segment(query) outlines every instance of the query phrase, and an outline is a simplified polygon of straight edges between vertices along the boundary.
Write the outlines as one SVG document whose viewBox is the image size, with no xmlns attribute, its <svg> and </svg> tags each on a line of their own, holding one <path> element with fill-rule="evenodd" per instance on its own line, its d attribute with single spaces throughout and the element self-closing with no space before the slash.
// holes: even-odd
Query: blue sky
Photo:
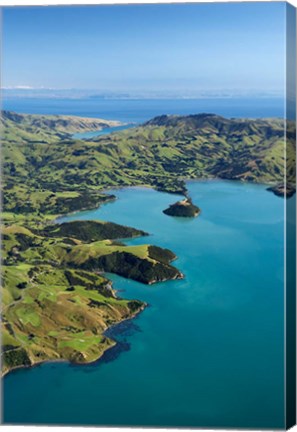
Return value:
<svg viewBox="0 0 297 432">
<path fill-rule="evenodd" d="M 25 7 L 3 8 L 3 64 L 2 87 L 28 86 L 33 87 L 95 89 L 105 90 L 182 91 L 200 90 L 221 91 L 232 88 L 241 91 L 282 92 L 284 84 L 285 31 L 285 2 L 275 3 L 179 4 L 157 5 L 142 5 L 43 7 Z"/>
</svg>

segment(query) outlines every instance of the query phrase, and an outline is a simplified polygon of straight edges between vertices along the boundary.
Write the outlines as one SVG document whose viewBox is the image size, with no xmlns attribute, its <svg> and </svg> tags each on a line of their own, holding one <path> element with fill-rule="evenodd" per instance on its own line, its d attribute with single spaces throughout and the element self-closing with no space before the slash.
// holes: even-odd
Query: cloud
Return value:
<svg viewBox="0 0 297 432">
<path fill-rule="evenodd" d="M 14 86 L 6 86 L 2 87 L 3 89 L 8 90 L 40 90 L 45 88 L 43 86 L 39 87 L 35 87 L 27 85 L 18 85 Z"/>
</svg>

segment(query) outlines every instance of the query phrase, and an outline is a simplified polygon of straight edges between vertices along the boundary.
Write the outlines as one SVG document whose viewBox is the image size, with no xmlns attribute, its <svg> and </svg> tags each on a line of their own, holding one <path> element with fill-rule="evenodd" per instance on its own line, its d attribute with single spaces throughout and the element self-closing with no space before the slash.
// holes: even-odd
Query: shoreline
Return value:
<svg viewBox="0 0 297 432">
<path fill-rule="evenodd" d="M 263 186 L 266 187 L 270 187 L 277 184 L 273 181 L 267 182 L 245 181 L 240 179 L 229 179 L 217 177 L 206 177 L 204 178 L 182 178 L 181 180 L 189 184 L 193 183 L 220 182 L 235 182 L 244 185 L 246 184 Z M 125 189 L 150 189 L 161 193 L 165 193 L 169 195 L 183 196 L 187 198 L 188 190 L 184 193 L 174 193 L 166 191 L 167 190 L 157 189 L 153 186 L 148 184 L 136 184 L 138 185 L 118 186 L 108 186 L 102 189 L 100 189 L 97 191 L 108 196 L 109 191 L 121 191 Z M 115 197 L 107 200 L 96 207 L 84 208 L 68 213 L 55 216 L 54 222 L 59 223 L 58 219 L 69 216 L 74 215 L 81 212 L 95 210 L 99 209 L 101 206 L 106 205 L 110 203 L 119 199 L 116 195 Z"/>
<path fill-rule="evenodd" d="M 184 178 L 183 180 L 187 183 L 191 183 L 222 182 L 235 182 L 244 185 L 244 184 L 257 185 L 266 187 L 270 187 L 276 184 L 275 182 L 265 182 L 243 181 L 239 179 L 223 179 L 219 177 L 208 177 L 206 178 Z M 48 219 L 44 220 L 46 224 L 50 224 L 55 223 L 60 224 L 59 219 L 66 217 L 75 215 L 75 214 L 87 211 L 98 210 L 102 206 L 107 205 L 119 199 L 116 195 L 114 198 L 109 199 L 95 207 L 84 207 L 80 209 L 64 214 L 48 215 Z M 187 197 L 187 194 L 175 193 L 171 193 L 165 190 L 156 189 L 156 188 L 148 184 L 136 184 L 138 185 L 120 186 L 108 186 L 102 189 L 95 190 L 103 194 L 104 194 L 111 190 L 117 191 L 121 191 L 125 189 L 150 189 L 156 192 L 165 193 L 171 195 L 182 196 Z M 1 215 L 6 212 L 0 213 L 0 214 Z"/>
<path fill-rule="evenodd" d="M 49 222 L 52 223 L 60 223 L 59 220 L 60 219 L 64 217 L 68 217 L 84 211 L 89 211 L 98 209 L 103 205 L 108 204 L 118 199 L 117 197 L 113 197 L 110 195 L 111 198 L 106 200 L 106 201 L 98 205 L 100 206 L 92 207 L 85 207 L 79 210 L 77 210 L 64 214 L 53 215 L 53 219 Z M 106 195 L 107 197 L 109 196 L 107 195 Z"/>
<path fill-rule="evenodd" d="M 6 371 L 5 372 L 1 371 L 1 377 L 2 379 L 10 374 L 14 372 L 22 369 L 29 370 L 40 365 L 49 363 L 67 363 L 70 365 L 81 366 L 94 364 L 98 362 L 99 363 L 104 354 L 111 349 L 115 347 L 118 343 L 118 341 L 107 336 L 105 336 L 105 332 L 109 331 L 124 322 L 135 319 L 136 317 L 148 307 L 148 303 L 142 302 L 143 304 L 140 309 L 128 318 L 122 319 L 118 322 L 106 328 L 102 334 L 104 336 L 111 340 L 113 344 L 102 351 L 101 355 L 97 359 L 87 362 L 76 362 L 65 359 L 51 359 L 43 360 L 35 362 L 30 365 L 19 365 L 12 368 Z M 120 299 L 122 297 L 117 297 Z"/>
<path fill-rule="evenodd" d="M 275 184 L 275 182 L 265 182 L 243 181 L 239 179 L 224 179 L 217 177 L 209 177 L 205 178 L 187 178 L 181 179 L 187 183 L 201 183 L 212 182 L 210 183 L 219 182 L 235 182 L 243 185 L 247 184 L 254 185 L 269 187 Z M 138 185 L 120 186 L 109 186 L 103 189 L 100 189 L 97 191 L 107 195 L 111 191 L 121 191 L 125 189 L 150 189 L 160 193 L 165 193 L 169 195 L 175 195 L 186 196 L 185 194 L 177 193 L 171 193 L 165 190 L 156 189 L 156 188 L 148 184 L 136 184 Z M 64 214 L 54 215 L 54 223 L 60 223 L 59 220 L 61 218 L 67 217 L 81 212 L 95 210 L 99 209 L 102 205 L 107 205 L 119 199 L 116 195 L 115 198 L 110 199 L 96 207 L 84 208 L 68 213 Z"/>
<path fill-rule="evenodd" d="M 129 122 L 130 123 L 113 120 L 111 121 L 113 122 L 117 122 L 120 124 L 112 125 L 108 125 L 104 126 L 94 129 L 89 129 L 88 131 L 82 132 L 77 132 L 71 135 L 71 139 L 72 138 L 76 140 L 90 141 L 94 138 L 96 139 L 101 136 L 110 135 L 114 133 L 119 133 L 128 129 L 135 127 L 139 126 L 138 125 L 137 123 Z M 92 134 L 96 133 L 97 134 L 89 137 L 84 137 L 79 135 L 84 135 L 89 133 L 93 133 Z M 96 120 L 96 118 L 87 118 L 91 120 Z M 109 131 L 109 129 L 114 129 L 116 130 Z M 104 131 L 104 133 L 101 132 Z"/>
</svg>

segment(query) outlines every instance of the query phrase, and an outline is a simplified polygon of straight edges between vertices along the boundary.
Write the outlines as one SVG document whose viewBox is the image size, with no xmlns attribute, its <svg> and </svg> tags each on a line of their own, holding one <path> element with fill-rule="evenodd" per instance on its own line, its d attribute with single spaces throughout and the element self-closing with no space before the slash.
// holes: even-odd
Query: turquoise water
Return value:
<svg viewBox="0 0 297 432">
<path fill-rule="evenodd" d="M 106 128 L 101 130 L 85 132 L 77 133 L 73 135 L 73 138 L 84 139 L 90 139 L 94 137 L 100 136 L 108 134 L 108 135 L 114 132 L 118 132 L 129 128 L 135 126 L 135 124 L 126 124 L 128 125 L 124 125 L 115 127 Z"/>
<path fill-rule="evenodd" d="M 179 257 L 175 264 L 186 276 L 184 280 L 166 282 L 148 286 L 113 275 L 110 276 L 122 297 L 140 299 L 149 303 L 149 307 L 135 319 L 114 329 L 111 333 L 119 342 L 116 350 L 111 350 L 102 361 L 86 366 L 72 366 L 66 363 L 48 363 L 26 370 L 17 370 L 4 378 L 4 421 L 11 423 L 40 423 L 53 424 L 177 426 L 193 427 L 284 428 L 283 328 L 283 258 L 284 200 L 266 191 L 264 185 L 240 184 L 235 181 L 189 182 L 188 187 L 195 203 L 201 207 L 202 213 L 198 218 L 187 220 L 171 218 L 161 212 L 178 197 L 144 188 L 131 188 L 113 191 L 119 199 L 94 211 L 78 213 L 62 220 L 85 219 L 99 219 L 113 221 L 142 229 L 151 233 L 150 237 L 135 239 L 129 244 L 148 242 L 172 249 Z"/>
</svg>

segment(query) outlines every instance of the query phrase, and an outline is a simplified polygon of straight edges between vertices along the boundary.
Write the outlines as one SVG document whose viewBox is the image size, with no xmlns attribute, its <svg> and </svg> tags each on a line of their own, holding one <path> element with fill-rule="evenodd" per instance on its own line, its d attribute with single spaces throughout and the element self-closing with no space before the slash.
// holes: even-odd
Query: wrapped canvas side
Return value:
<svg viewBox="0 0 297 432">
<path fill-rule="evenodd" d="M 285 242 L 286 246 L 285 257 L 285 347 L 285 417 L 286 428 L 290 428 L 296 424 L 296 193 L 292 197 L 289 192 L 291 190 L 296 190 L 296 9 L 287 3 L 286 20 L 286 59 L 287 63 L 286 68 L 286 134 L 285 139 L 286 161 L 285 178 L 287 193 L 285 199 Z"/>
</svg>

